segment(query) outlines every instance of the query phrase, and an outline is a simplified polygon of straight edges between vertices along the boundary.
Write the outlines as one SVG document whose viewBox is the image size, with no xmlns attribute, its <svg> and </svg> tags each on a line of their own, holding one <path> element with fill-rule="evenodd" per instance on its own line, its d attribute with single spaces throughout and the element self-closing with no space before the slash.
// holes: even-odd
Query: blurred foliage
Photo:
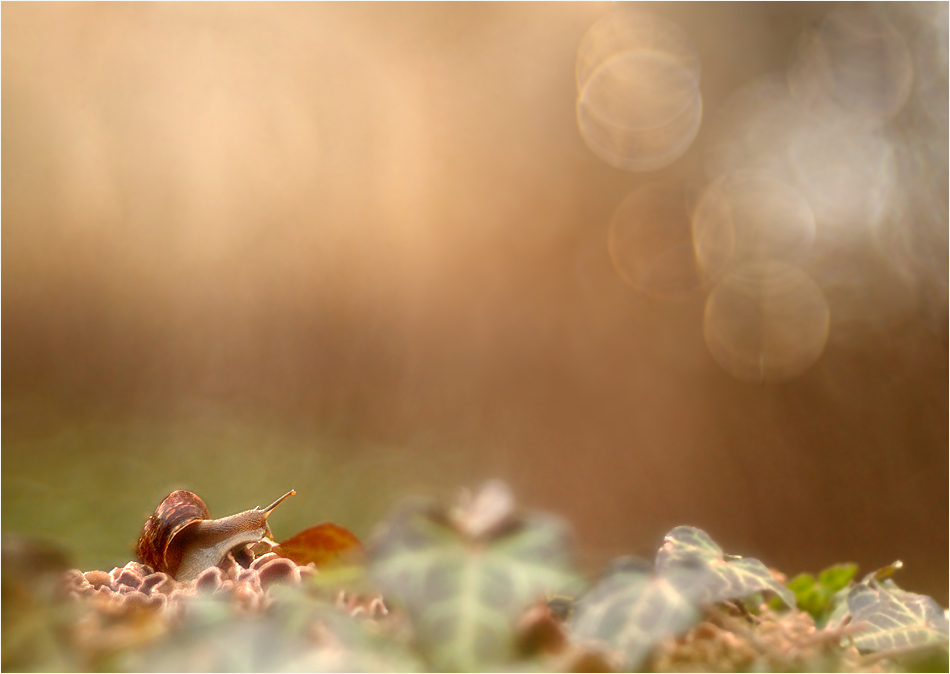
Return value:
<svg viewBox="0 0 950 674">
<path fill-rule="evenodd" d="M 291 559 L 299 565 L 313 564 L 322 569 L 343 564 L 352 559 L 358 559 L 362 552 L 361 544 L 354 534 L 346 529 L 330 522 L 325 522 L 309 528 L 280 543 L 274 550 L 276 554 Z"/>
<path fill-rule="evenodd" d="M 574 549 L 569 529 L 558 518 L 519 509 L 506 485 L 492 481 L 474 494 L 465 492 L 450 506 L 434 500 L 414 500 L 395 510 L 368 541 L 365 559 L 311 571 L 302 582 L 268 585 L 263 603 L 250 610 L 220 588 L 204 591 L 192 580 L 177 586 L 186 599 L 146 607 L 124 602 L 121 594 L 70 594 L 64 580 L 69 562 L 60 551 L 9 534 L 3 537 L 3 670 L 200 671 L 945 671 L 948 633 L 947 613 L 931 598 L 903 591 L 888 576 L 901 566 L 897 562 L 854 583 L 855 564 L 832 566 L 813 579 L 802 574 L 783 586 L 761 562 L 725 554 L 703 530 L 680 526 L 667 535 L 654 564 L 634 558 L 618 558 L 587 592 L 573 564 Z M 760 604 L 757 616 L 744 609 L 754 596 Z M 763 592 L 776 595 L 774 605 L 761 601 Z M 820 627 L 810 610 L 829 619 Z M 323 546 L 324 539 L 317 536 L 306 545 Z"/>
<path fill-rule="evenodd" d="M 866 623 L 866 627 L 853 637 L 855 645 L 862 650 L 877 651 L 913 647 L 925 644 L 946 642 L 948 630 L 948 621 L 944 612 L 932 598 L 895 589 L 860 584 L 851 589 L 847 598 L 848 609 L 854 623 Z"/>
<path fill-rule="evenodd" d="M 710 579 L 704 568 L 675 567 L 662 574 L 653 574 L 636 559 L 615 564 L 614 569 L 578 602 L 571 624 L 571 632 L 577 640 L 600 640 L 621 653 L 625 669 L 638 670 L 655 644 L 664 639 L 681 633 L 699 621 L 701 616 L 699 598 Z"/>
<path fill-rule="evenodd" d="M 681 564 L 702 564 L 710 572 L 709 580 L 705 586 L 705 593 L 701 598 L 704 603 L 710 604 L 729 599 L 740 599 L 764 590 L 772 591 L 791 608 L 795 608 L 795 598 L 791 591 L 778 582 L 766 566 L 758 560 L 732 555 L 725 555 L 719 546 L 703 531 L 695 528 L 682 526 L 674 529 L 665 538 L 665 543 L 657 554 L 656 565 L 660 571 Z"/>
<path fill-rule="evenodd" d="M 435 670 L 468 671 L 491 668 L 511 660 L 515 645 L 514 624 L 519 615 L 548 592 L 573 590 L 578 582 L 573 573 L 568 529 L 561 521 L 542 515 L 516 513 L 508 489 L 499 483 L 490 483 L 474 499 L 453 510 L 427 501 L 409 505 L 392 517 L 375 538 L 370 549 L 370 572 L 385 595 L 405 608 L 413 623 L 420 646 Z"/>
<path fill-rule="evenodd" d="M 818 624 L 822 625 L 826 622 L 831 610 L 835 605 L 834 598 L 837 592 L 848 586 L 858 569 L 856 563 L 835 565 L 822 571 L 817 578 L 808 573 L 802 573 L 796 576 L 787 583 L 788 588 L 793 591 L 798 606 L 809 613 Z"/>
</svg>

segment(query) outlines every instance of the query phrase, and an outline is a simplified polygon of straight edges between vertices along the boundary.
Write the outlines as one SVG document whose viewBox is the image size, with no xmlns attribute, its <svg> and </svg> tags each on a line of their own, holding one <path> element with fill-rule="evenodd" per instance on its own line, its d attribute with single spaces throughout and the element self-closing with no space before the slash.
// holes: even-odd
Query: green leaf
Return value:
<svg viewBox="0 0 950 674">
<path fill-rule="evenodd" d="M 640 668 L 654 645 L 665 638 L 683 632 L 698 622 L 701 616 L 698 601 L 709 581 L 709 573 L 703 566 L 687 565 L 670 568 L 662 575 L 651 573 L 641 565 L 623 560 L 589 592 L 578 601 L 570 621 L 570 630 L 574 639 L 601 641 L 623 654 L 625 668 L 632 671 Z"/>
<path fill-rule="evenodd" d="M 896 589 L 876 588 L 860 583 L 848 592 L 847 603 L 853 624 L 865 623 L 866 627 L 854 636 L 854 643 L 860 650 L 873 651 L 899 649 L 933 643 L 948 643 L 948 620 L 943 610 L 932 598 Z"/>
<path fill-rule="evenodd" d="M 819 574 L 818 578 L 806 573 L 800 574 L 785 584 L 794 593 L 798 607 L 808 612 L 818 624 L 830 613 L 834 603 L 835 593 L 847 587 L 857 571 L 857 564 L 841 564 L 827 568 Z"/>
<path fill-rule="evenodd" d="M 811 574 L 804 573 L 797 576 L 787 583 L 787 587 L 794 593 L 798 607 L 807 612 L 817 619 L 825 609 L 833 593 L 826 588 L 823 584 L 817 581 Z"/>
<path fill-rule="evenodd" d="M 858 569 L 858 565 L 853 563 L 845 563 L 832 566 L 822 571 L 819 575 L 818 582 L 833 594 L 846 587 L 854 577 Z"/>
<path fill-rule="evenodd" d="M 474 671 L 509 661 L 514 655 L 514 622 L 530 604 L 544 598 L 547 592 L 573 592 L 576 588 L 568 530 L 561 521 L 544 515 L 516 513 L 505 488 L 496 483 L 488 485 L 474 500 L 453 511 L 429 502 L 412 504 L 399 511 L 369 543 L 369 573 L 386 597 L 404 606 L 412 622 L 418 643 L 435 669 Z"/>
<path fill-rule="evenodd" d="M 759 591 L 772 591 L 790 608 L 795 608 L 795 594 L 776 580 L 762 562 L 755 559 L 725 555 L 719 546 L 701 529 L 683 526 L 674 529 L 665 538 L 665 543 L 656 556 L 656 569 L 661 573 L 674 566 L 698 562 L 706 565 L 712 573 L 702 601 L 709 604 L 731 599 L 740 599 Z"/>
</svg>

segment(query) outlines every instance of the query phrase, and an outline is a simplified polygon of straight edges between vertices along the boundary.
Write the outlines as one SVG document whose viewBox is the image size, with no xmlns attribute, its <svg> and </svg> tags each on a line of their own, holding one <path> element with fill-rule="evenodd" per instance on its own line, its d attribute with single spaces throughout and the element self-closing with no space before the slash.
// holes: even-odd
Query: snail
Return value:
<svg viewBox="0 0 950 674">
<path fill-rule="evenodd" d="M 231 550 L 272 536 L 267 521 L 268 514 L 278 505 L 296 492 L 291 490 L 266 508 L 259 507 L 216 520 L 211 519 L 208 509 L 202 499 L 190 491 L 180 490 L 168 495 L 146 522 L 137 545 L 136 552 L 142 562 L 181 581 L 193 580 L 206 568 L 217 566 Z"/>
</svg>

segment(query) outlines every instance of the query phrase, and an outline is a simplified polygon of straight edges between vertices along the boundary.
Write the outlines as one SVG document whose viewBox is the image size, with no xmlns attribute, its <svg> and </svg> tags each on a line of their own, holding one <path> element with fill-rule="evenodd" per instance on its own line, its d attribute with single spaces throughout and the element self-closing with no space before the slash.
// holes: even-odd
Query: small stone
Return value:
<svg viewBox="0 0 950 674">
<path fill-rule="evenodd" d="M 172 591 L 167 598 L 168 604 L 177 605 L 186 602 L 193 597 L 195 593 L 193 589 L 187 589 L 179 587 Z"/>
<path fill-rule="evenodd" d="M 97 600 L 111 602 L 113 597 L 114 597 L 115 593 L 108 585 L 102 585 L 95 590 L 94 595 Z"/>
<path fill-rule="evenodd" d="M 246 611 L 251 612 L 256 612 L 261 605 L 262 592 L 259 585 L 244 584 L 236 586 L 232 596 L 237 606 Z"/>
<path fill-rule="evenodd" d="M 62 578 L 62 591 L 70 596 L 78 596 L 83 593 L 85 589 L 91 587 L 90 583 L 86 579 L 83 573 L 76 568 L 65 573 Z"/>
<path fill-rule="evenodd" d="M 146 577 L 139 586 L 139 590 L 148 595 L 168 595 L 175 589 L 176 583 L 170 576 L 162 572 L 155 572 Z"/>
<path fill-rule="evenodd" d="M 270 552 L 262 555 L 254 560 L 250 565 L 250 569 L 254 570 L 258 570 L 273 560 L 278 559 L 282 559 L 276 553 Z"/>
<path fill-rule="evenodd" d="M 248 569 L 241 572 L 236 579 L 238 583 L 242 584 L 247 583 L 255 583 L 259 585 L 258 572 L 255 570 Z"/>
<path fill-rule="evenodd" d="M 220 587 L 222 583 L 222 572 L 220 568 L 216 567 L 210 567 L 199 574 L 195 581 L 195 586 L 198 591 L 207 591 L 212 592 Z"/>
<path fill-rule="evenodd" d="M 136 571 L 127 569 L 123 569 L 114 579 L 113 585 L 117 590 L 124 586 L 137 589 L 141 586 L 143 579 L 141 575 Z"/>
<path fill-rule="evenodd" d="M 111 587 L 112 579 L 109 573 L 99 570 L 95 570 L 93 571 L 89 571 L 84 574 L 85 578 L 94 588 L 98 589 L 101 587 Z"/>
<path fill-rule="evenodd" d="M 63 574 L 64 583 L 71 586 L 86 581 L 83 572 L 78 569 L 71 569 Z"/>
<path fill-rule="evenodd" d="M 298 566 L 291 560 L 282 558 L 275 557 L 260 567 L 259 577 L 262 588 L 266 589 L 273 584 L 277 582 L 291 582 L 295 580 L 299 581 L 299 574 L 295 575 Z"/>
<path fill-rule="evenodd" d="M 144 577 L 154 573 L 154 569 L 148 565 L 137 561 L 130 561 L 125 565 L 124 569 L 137 573 L 139 576 Z"/>
<path fill-rule="evenodd" d="M 228 596 L 232 594 L 234 590 L 235 584 L 233 580 L 226 579 L 221 582 L 220 586 L 215 589 L 213 593 L 216 596 Z"/>
<path fill-rule="evenodd" d="M 133 591 L 124 595 L 123 600 L 124 607 L 131 609 L 148 609 L 153 608 L 158 604 L 150 597 L 138 591 Z"/>
</svg>

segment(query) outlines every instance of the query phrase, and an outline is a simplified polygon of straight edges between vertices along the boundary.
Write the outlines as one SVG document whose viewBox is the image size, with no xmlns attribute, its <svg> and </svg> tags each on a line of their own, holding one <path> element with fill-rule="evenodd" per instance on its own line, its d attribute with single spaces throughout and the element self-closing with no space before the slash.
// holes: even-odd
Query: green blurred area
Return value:
<svg viewBox="0 0 950 674">
<path fill-rule="evenodd" d="M 165 495 L 176 489 L 191 489 L 203 498 L 215 518 L 267 504 L 293 487 L 298 494 L 280 506 L 269 519 L 276 540 L 282 540 L 322 521 L 336 522 L 364 538 L 389 508 L 405 494 L 418 492 L 444 494 L 448 486 L 460 484 L 466 471 L 461 454 L 424 452 L 421 447 L 380 446 L 332 435 L 312 427 L 293 427 L 262 419 L 206 410 L 169 419 L 99 419 L 83 421 L 47 418 L 43 430 L 8 433 L 3 437 L 3 529 L 62 546 L 79 568 L 109 570 L 134 558 L 134 547 L 144 521 Z M 17 405 L 4 401 L 8 411 Z"/>
</svg>

